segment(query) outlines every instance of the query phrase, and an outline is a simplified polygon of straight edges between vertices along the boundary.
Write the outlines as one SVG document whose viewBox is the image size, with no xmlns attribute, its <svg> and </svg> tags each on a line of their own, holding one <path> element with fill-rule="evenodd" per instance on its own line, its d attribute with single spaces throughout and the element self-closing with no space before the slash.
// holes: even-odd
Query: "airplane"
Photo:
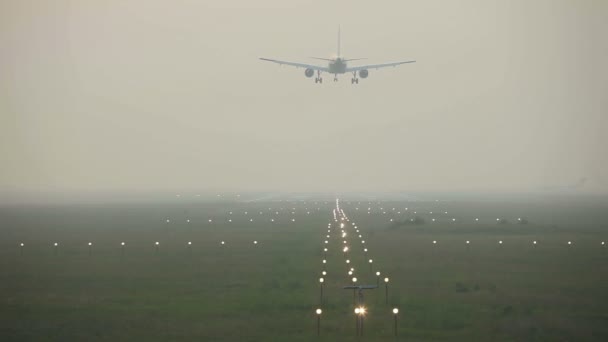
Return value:
<svg viewBox="0 0 608 342">
<path fill-rule="evenodd" d="M 364 65 L 349 67 L 347 66 L 347 62 L 365 59 L 367 58 L 361 58 L 347 59 L 341 56 L 340 45 L 340 29 L 338 29 L 337 53 L 335 58 L 327 58 L 311 57 L 311 58 L 329 62 L 327 66 L 319 66 L 310 64 L 284 61 L 266 58 L 258 58 L 261 60 L 276 63 L 282 65 L 286 65 L 293 66 L 297 68 L 306 68 L 304 73 L 307 78 L 311 78 L 316 72 L 315 83 L 322 83 L 321 73 L 326 72 L 330 74 L 334 74 L 334 82 L 338 82 L 338 74 L 352 73 L 351 84 L 359 84 L 359 79 L 357 76 L 357 72 L 360 78 L 367 78 L 369 74 L 369 69 L 378 69 L 388 67 L 394 67 L 403 64 L 416 62 L 413 60 L 379 64 Z"/>
</svg>

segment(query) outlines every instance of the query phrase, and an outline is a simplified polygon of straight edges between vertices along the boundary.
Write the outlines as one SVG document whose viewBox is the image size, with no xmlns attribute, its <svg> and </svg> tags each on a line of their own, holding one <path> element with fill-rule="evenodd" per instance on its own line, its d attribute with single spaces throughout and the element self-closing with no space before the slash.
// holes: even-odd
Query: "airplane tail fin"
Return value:
<svg viewBox="0 0 608 342">
<path fill-rule="evenodd" d="M 340 28 L 340 24 L 338 28 L 337 46 L 337 57 L 341 57 L 341 48 L 340 35 L 341 35 Z"/>
</svg>

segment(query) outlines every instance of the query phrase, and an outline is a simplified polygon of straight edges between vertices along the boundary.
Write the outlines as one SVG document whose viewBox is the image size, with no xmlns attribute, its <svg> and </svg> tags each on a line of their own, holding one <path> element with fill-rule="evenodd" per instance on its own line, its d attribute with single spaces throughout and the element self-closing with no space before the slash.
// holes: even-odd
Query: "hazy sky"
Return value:
<svg viewBox="0 0 608 342">
<path fill-rule="evenodd" d="M 314 191 L 501 190 L 528 190 L 574 183 L 583 176 L 589 178 L 585 191 L 608 192 L 608 61 L 608 0 L 412 1 L 287 1 L 283 0 L 199 1 L 132 0 L 128 1 L 0 0 L 0 191 L 41 190 L 170 190 L 187 189 Z M 308 56 L 328 57 L 335 53 L 338 23 L 342 28 L 342 53 L 347 57 L 368 57 L 370 64 L 415 58 L 418 63 L 376 71 L 353 87 L 347 74 L 334 84 L 328 74 L 321 86 L 304 77 L 303 70 L 259 61 L 258 56 L 317 63 Z"/>
</svg>

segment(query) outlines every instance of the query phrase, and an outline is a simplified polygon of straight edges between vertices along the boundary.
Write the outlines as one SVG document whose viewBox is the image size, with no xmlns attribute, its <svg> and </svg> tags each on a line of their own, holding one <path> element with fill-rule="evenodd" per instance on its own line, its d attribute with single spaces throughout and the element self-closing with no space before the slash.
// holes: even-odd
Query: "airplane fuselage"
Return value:
<svg viewBox="0 0 608 342">
<path fill-rule="evenodd" d="M 338 57 L 334 60 L 330 61 L 328 65 L 329 71 L 329 73 L 334 74 L 343 74 L 346 72 L 347 64 L 343 59 Z"/>
</svg>

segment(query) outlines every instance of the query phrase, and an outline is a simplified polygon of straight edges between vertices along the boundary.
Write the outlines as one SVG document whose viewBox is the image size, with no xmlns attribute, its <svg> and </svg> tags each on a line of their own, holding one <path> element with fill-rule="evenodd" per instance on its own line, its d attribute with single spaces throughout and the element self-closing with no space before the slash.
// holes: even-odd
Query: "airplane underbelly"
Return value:
<svg viewBox="0 0 608 342">
<path fill-rule="evenodd" d="M 346 66 L 344 65 L 331 65 L 329 68 L 329 72 L 333 74 L 344 74 L 346 69 Z"/>
</svg>

